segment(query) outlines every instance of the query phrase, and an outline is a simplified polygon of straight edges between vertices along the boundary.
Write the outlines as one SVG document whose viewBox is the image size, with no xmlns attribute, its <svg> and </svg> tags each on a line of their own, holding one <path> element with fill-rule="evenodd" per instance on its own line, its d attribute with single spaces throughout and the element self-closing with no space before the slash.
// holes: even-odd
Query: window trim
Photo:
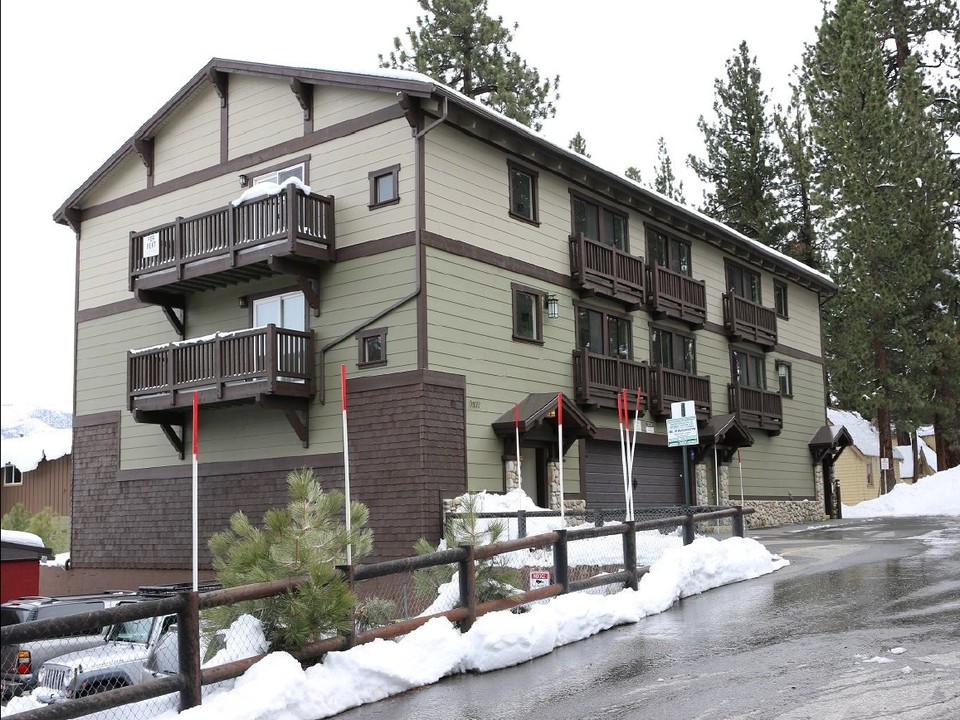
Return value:
<svg viewBox="0 0 960 720">
<path fill-rule="evenodd" d="M 588 352 L 606 357 L 613 357 L 636 362 L 635 356 L 634 329 L 634 319 L 631 314 L 625 313 L 594 305 L 587 302 L 574 301 L 575 341 L 576 349 L 585 350 L 580 344 L 580 311 L 585 310 L 600 313 L 603 317 L 601 321 L 603 336 L 603 347 L 607 349 L 609 342 L 607 318 L 612 317 L 627 323 L 628 329 L 628 348 L 627 357 L 622 358 L 618 355 L 614 356 L 605 352 L 599 353 L 589 349 Z"/>
<path fill-rule="evenodd" d="M 650 364 L 653 366 L 659 366 L 666 367 L 659 362 L 659 358 L 654 358 L 654 331 L 670 333 L 673 339 L 672 353 L 676 356 L 677 344 L 677 340 L 691 340 L 693 344 L 693 372 L 688 372 L 686 369 L 674 367 L 666 368 L 673 371 L 686 373 L 697 376 L 697 341 L 696 334 L 683 329 L 678 329 L 666 324 L 654 322 L 649 324 L 649 336 Z M 674 356 L 674 364 L 679 359 Z"/>
<path fill-rule="evenodd" d="M 575 224 L 574 201 L 578 199 L 597 206 L 600 210 L 610 212 L 623 218 L 625 223 L 624 228 L 625 232 L 624 243 L 624 248 L 619 251 L 630 255 L 631 250 L 630 235 L 630 215 L 629 211 L 617 209 L 616 207 L 600 201 L 590 196 L 569 188 L 570 202 L 570 220 L 571 236 L 575 238 Z M 601 216 L 598 220 L 600 233 L 602 236 L 604 224 Z M 607 245 L 602 238 L 597 238 L 595 241 Z M 613 243 L 608 246 L 619 250 Z"/>
<path fill-rule="evenodd" d="M 539 217 L 539 172 L 508 158 L 507 160 L 508 208 L 509 216 L 519 221 L 540 227 Z M 514 211 L 514 192 L 512 178 L 514 172 L 521 173 L 531 178 L 531 217 L 526 217 Z"/>
<path fill-rule="evenodd" d="M 788 287 L 785 282 L 775 279 L 773 283 L 774 293 L 774 307 L 777 317 L 785 319 L 789 319 Z M 783 306 L 782 313 L 779 300 L 780 294 L 782 290 Z"/>
<path fill-rule="evenodd" d="M 794 397 L 794 390 L 792 372 L 792 363 L 781 360 L 775 360 L 775 370 L 778 381 L 778 392 L 783 397 L 791 398 Z M 780 380 L 781 377 L 780 372 L 781 367 L 786 369 L 787 394 L 783 392 L 783 387 Z"/>
<path fill-rule="evenodd" d="M 257 301 L 264 300 L 269 298 L 290 295 L 297 293 L 303 294 L 298 285 L 294 285 L 269 291 L 242 296 L 240 298 L 240 302 L 248 308 L 248 328 L 252 329 L 256 327 L 254 323 L 255 319 L 255 308 Z M 310 328 L 310 307 L 304 295 L 304 327 L 308 332 Z"/>
<path fill-rule="evenodd" d="M 756 298 L 745 296 L 737 296 L 759 305 L 762 305 L 763 299 L 763 278 L 762 273 L 748 266 L 741 262 L 738 262 L 729 258 L 724 258 L 724 284 L 727 286 L 724 292 L 735 294 L 733 288 L 729 286 L 728 280 L 730 268 L 735 268 L 742 272 L 747 272 L 757 277 L 758 297 Z"/>
<path fill-rule="evenodd" d="M 765 354 L 759 353 L 740 347 L 730 347 L 730 365 L 729 369 L 731 382 L 743 387 L 768 391 L 767 374 L 766 358 Z M 763 383 L 760 385 L 756 384 L 742 383 L 737 376 L 736 371 L 736 353 L 740 353 L 746 356 L 749 360 L 753 361 L 760 360 L 763 368 Z"/>
<path fill-rule="evenodd" d="M 666 268 L 671 271 L 692 279 L 693 277 L 693 243 L 688 240 L 651 223 L 645 223 L 644 227 L 646 243 L 646 257 L 648 265 L 658 264 L 656 254 L 653 250 L 655 240 L 653 236 L 654 233 L 665 237 L 668 242 L 667 247 L 667 263 Z M 685 245 L 688 249 L 689 265 L 689 272 L 685 273 L 680 270 L 674 270 L 672 266 L 671 241 L 675 241 L 679 244 Z"/>
<path fill-rule="evenodd" d="M 399 180 L 400 163 L 394 165 L 379 169 L 368 173 L 369 189 L 369 200 L 368 209 L 371 210 L 400 203 Z M 395 193 L 394 197 L 387 200 L 377 201 L 377 179 L 388 176 L 392 176 L 394 185 Z"/>
<path fill-rule="evenodd" d="M 386 365 L 388 361 L 387 350 L 387 327 L 381 327 L 364 330 L 357 333 L 355 337 L 358 341 L 358 355 L 357 368 L 366 368 L 377 367 Z M 373 361 L 365 360 L 365 344 L 368 339 L 378 337 L 381 339 L 382 359 Z"/>
<path fill-rule="evenodd" d="M 543 310 L 546 295 L 545 291 L 511 282 L 511 333 L 514 341 L 540 345 L 544 345 L 543 332 Z M 536 312 L 536 338 L 530 338 L 517 335 L 517 298 L 519 293 L 531 295 L 535 297 L 534 307 Z"/>
<path fill-rule="evenodd" d="M 23 474 L 15 464 L 8 463 L 3 466 L 3 487 L 8 487 L 19 486 L 23 484 Z"/>
<path fill-rule="evenodd" d="M 248 179 L 245 187 L 252 187 L 257 179 L 263 177 L 272 173 L 277 174 L 284 170 L 291 169 L 300 165 L 303 165 L 303 183 L 309 186 L 309 172 L 311 155 L 305 155 L 300 157 L 291 159 L 284 162 L 246 172 L 245 175 Z"/>
</svg>

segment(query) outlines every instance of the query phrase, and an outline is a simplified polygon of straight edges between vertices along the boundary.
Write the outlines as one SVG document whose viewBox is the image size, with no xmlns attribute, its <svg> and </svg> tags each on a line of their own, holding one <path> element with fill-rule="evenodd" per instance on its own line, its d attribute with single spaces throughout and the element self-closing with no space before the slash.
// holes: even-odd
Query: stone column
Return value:
<svg viewBox="0 0 960 720">
<path fill-rule="evenodd" d="M 504 461 L 505 471 L 505 490 L 508 492 L 521 488 L 521 478 L 520 473 L 523 469 L 519 467 L 517 460 L 508 458 Z"/>
<path fill-rule="evenodd" d="M 709 489 L 707 474 L 707 469 L 705 463 L 700 462 L 693 465 L 695 480 L 696 496 L 693 500 L 694 504 L 702 506 L 710 504 Z"/>
</svg>

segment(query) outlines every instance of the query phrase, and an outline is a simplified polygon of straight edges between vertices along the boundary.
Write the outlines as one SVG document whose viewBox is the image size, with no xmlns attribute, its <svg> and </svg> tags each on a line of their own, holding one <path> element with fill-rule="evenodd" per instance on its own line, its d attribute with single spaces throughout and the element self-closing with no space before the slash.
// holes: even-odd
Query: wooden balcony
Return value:
<svg viewBox="0 0 960 720">
<path fill-rule="evenodd" d="M 728 385 L 730 411 L 736 415 L 745 427 L 763 430 L 772 436 L 779 435 L 783 427 L 782 397 L 780 393 L 742 386 L 735 383 Z"/>
<path fill-rule="evenodd" d="M 673 318 L 685 322 L 694 327 L 700 327 L 706 322 L 706 295 L 705 282 L 692 279 L 680 273 L 655 263 L 647 266 L 646 285 L 648 307 L 655 316 Z"/>
<path fill-rule="evenodd" d="M 630 310 L 638 309 L 644 303 L 644 271 L 643 260 L 613 247 L 587 238 L 580 234 L 570 238 L 571 271 L 575 282 L 583 295 L 597 295 L 621 302 Z"/>
<path fill-rule="evenodd" d="M 585 406 L 617 408 L 617 394 L 624 389 L 629 391 L 632 411 L 636 399 L 637 388 L 641 389 L 641 413 L 649 407 L 649 364 L 592 353 L 584 350 L 573 350 L 574 363 L 575 395 L 577 403 Z"/>
<path fill-rule="evenodd" d="M 660 418 L 671 417 L 671 403 L 689 400 L 694 400 L 697 419 L 705 423 L 712 415 L 712 408 L 710 378 L 706 376 L 699 376 L 676 370 L 655 366 L 650 369 L 651 388 L 650 393 L 650 409 L 653 415 Z"/>
<path fill-rule="evenodd" d="M 289 183 L 279 193 L 228 206 L 187 218 L 177 218 L 173 221 L 144 231 L 130 233 L 129 264 L 129 289 L 146 302 L 177 305 L 175 298 L 184 294 L 235 284 L 278 273 L 294 274 L 311 280 L 316 279 L 320 264 L 335 260 L 334 198 L 305 192 Z"/>
<path fill-rule="evenodd" d="M 269 326 L 227 333 L 128 352 L 127 364 L 128 390 L 128 408 L 139 422 L 161 424 L 176 447 L 171 426 L 184 426 L 184 418 L 192 413 L 193 393 L 198 393 L 198 406 L 211 407 L 246 404 L 283 409 L 302 442 L 307 443 L 307 409 L 314 392 L 314 334 Z M 182 430 L 179 449 L 182 455 Z"/>
<path fill-rule="evenodd" d="M 724 327 L 728 335 L 734 339 L 754 342 L 766 349 L 771 349 L 777 344 L 777 318 L 774 310 L 766 308 L 747 299 L 731 293 L 724 293 L 723 298 Z"/>
</svg>

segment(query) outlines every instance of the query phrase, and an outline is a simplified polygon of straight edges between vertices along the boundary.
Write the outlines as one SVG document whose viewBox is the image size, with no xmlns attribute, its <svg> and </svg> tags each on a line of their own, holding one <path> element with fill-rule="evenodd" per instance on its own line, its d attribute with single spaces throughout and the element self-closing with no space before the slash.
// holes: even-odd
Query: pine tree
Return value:
<svg viewBox="0 0 960 720">
<path fill-rule="evenodd" d="M 880 437 L 880 454 L 892 464 L 892 421 L 897 416 L 904 430 L 912 430 L 930 402 L 931 368 L 944 356 L 939 342 L 929 342 L 943 322 L 941 315 L 932 321 L 930 287 L 943 284 L 936 279 L 951 262 L 949 219 L 956 192 L 943 139 L 923 117 L 928 102 L 913 60 L 904 64 L 892 92 L 888 85 L 881 48 L 865 0 L 838 0 L 834 15 L 827 15 L 806 61 L 807 103 L 813 124 L 818 173 L 814 200 L 823 208 L 825 230 L 833 245 L 832 273 L 841 288 L 837 298 L 826 306 L 826 358 L 831 392 L 840 404 L 876 419 Z M 892 487 L 894 473 L 883 472 L 887 489 Z"/>
<path fill-rule="evenodd" d="M 250 613 L 259 618 L 273 650 L 296 649 L 336 632 L 352 630 L 355 598 L 336 565 L 346 562 L 346 547 L 350 544 L 354 561 L 369 553 L 373 536 L 364 527 L 368 518 L 367 508 L 359 502 L 351 502 L 351 533 L 347 532 L 343 519 L 345 497 L 339 491 L 324 492 L 316 481 L 312 470 L 304 468 L 288 474 L 289 502 L 286 507 L 270 509 L 265 515 L 262 528 L 255 528 L 241 511 L 232 515 L 228 529 L 214 534 L 209 543 L 218 579 L 225 588 L 304 576 L 307 580 L 283 595 L 215 609 L 210 615 L 219 627 L 225 627 L 242 614 Z"/>
<path fill-rule="evenodd" d="M 543 120 L 555 116 L 555 103 L 558 99 L 559 76 L 542 80 L 538 71 L 508 47 L 518 26 L 514 23 L 512 30 L 504 26 L 502 17 L 493 18 L 488 13 L 487 0 L 418 0 L 425 15 L 416 17 L 416 28 L 408 27 L 406 31 L 406 47 L 400 37 L 394 37 L 394 48 L 386 58 L 379 54 L 380 67 L 411 70 L 423 73 L 491 107 L 505 115 L 537 130 L 541 129 Z"/>
<path fill-rule="evenodd" d="M 761 87 L 761 73 L 745 42 L 740 43 L 737 54 L 726 63 L 727 80 L 715 80 L 716 97 L 713 106 L 717 121 L 711 125 L 701 116 L 698 122 L 706 147 L 706 159 L 688 156 L 688 164 L 711 190 L 705 192 L 705 213 L 747 236 L 775 248 L 781 247 L 783 238 L 782 220 L 776 197 L 779 189 L 780 159 L 778 148 L 771 139 L 773 122 L 767 111 L 768 97 Z"/>
<path fill-rule="evenodd" d="M 624 173 L 625 177 L 639 184 L 642 184 L 642 175 L 640 170 L 634 166 L 630 166 Z"/>
<path fill-rule="evenodd" d="M 586 140 L 579 131 L 570 141 L 567 148 L 587 158 L 591 157 L 590 153 L 587 152 Z"/>
<path fill-rule="evenodd" d="M 665 139 L 661 136 L 658 141 L 658 163 L 654 170 L 654 189 L 661 194 L 682 204 L 686 203 L 683 191 L 683 182 L 677 180 L 672 169 L 672 162 L 666 147 Z"/>
</svg>

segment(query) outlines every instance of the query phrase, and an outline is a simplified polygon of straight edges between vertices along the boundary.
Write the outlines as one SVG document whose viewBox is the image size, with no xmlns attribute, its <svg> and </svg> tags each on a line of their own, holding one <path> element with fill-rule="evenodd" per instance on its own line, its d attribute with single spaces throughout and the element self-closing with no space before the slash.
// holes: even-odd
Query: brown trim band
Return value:
<svg viewBox="0 0 960 720">
<path fill-rule="evenodd" d="M 814 354 L 778 343 L 772 350 L 765 353 L 774 352 L 794 359 L 803 360 L 822 365 L 824 362 L 823 358 Z M 726 330 L 722 325 L 708 321 L 703 324 L 701 330 L 709 331 L 722 336 L 726 336 Z"/>
<path fill-rule="evenodd" d="M 224 175 L 238 172 L 262 163 L 296 152 L 300 152 L 312 146 L 332 141 L 381 124 L 404 117 L 403 109 L 398 105 L 390 105 L 362 116 L 331 125 L 304 136 L 298 137 L 259 151 L 242 156 L 221 164 L 202 169 L 160 184 L 81 210 L 81 221 L 92 219 L 166 194 L 191 187 L 198 184 Z"/>
<path fill-rule="evenodd" d="M 106 424 L 114 424 L 120 422 L 120 411 L 106 411 L 104 412 L 75 416 L 72 425 L 74 429 Z"/>
<path fill-rule="evenodd" d="M 653 433 L 637 432 L 637 445 L 667 447 L 667 435 Z M 590 439 L 608 442 L 619 442 L 620 438 L 619 430 L 612 428 L 598 427 L 595 436 Z"/>
<path fill-rule="evenodd" d="M 76 323 L 81 323 L 104 318 L 123 313 L 146 308 L 153 307 L 149 304 L 140 301 L 134 298 L 131 298 L 126 300 L 118 301 L 104 305 L 86 309 L 80 310 L 76 313 Z"/>
<path fill-rule="evenodd" d="M 466 376 L 432 370 L 413 370 L 394 373 L 353 378 L 349 379 L 349 389 L 360 391 L 381 390 L 411 385 L 422 384 L 466 390 Z"/>
<path fill-rule="evenodd" d="M 406 232 L 345 247 L 337 247 L 336 252 L 336 262 L 346 261 L 369 257 L 399 249 L 413 247 L 415 243 L 415 237 L 413 232 Z"/>
<path fill-rule="evenodd" d="M 209 462 L 204 464 L 204 475 L 224 475 L 244 473 L 258 473 L 288 471 L 308 466 L 319 469 L 339 468 L 343 466 L 343 453 L 329 453 L 242 461 Z M 191 476 L 191 464 L 138 469 L 118 470 L 117 481 L 124 482 L 143 480 L 158 480 L 183 479 Z"/>
</svg>

